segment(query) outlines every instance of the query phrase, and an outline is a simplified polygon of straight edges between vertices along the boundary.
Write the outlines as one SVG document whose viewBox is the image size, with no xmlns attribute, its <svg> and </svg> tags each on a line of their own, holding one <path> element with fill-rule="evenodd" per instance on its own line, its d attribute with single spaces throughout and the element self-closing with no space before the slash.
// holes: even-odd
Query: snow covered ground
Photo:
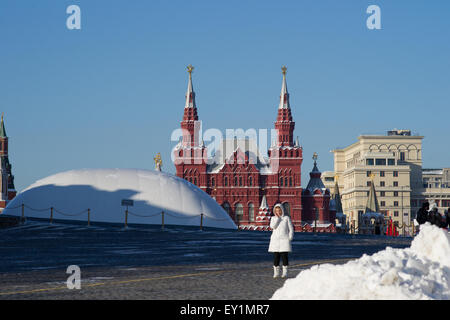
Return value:
<svg viewBox="0 0 450 320">
<path fill-rule="evenodd" d="M 387 248 L 370 256 L 366 254 L 359 259 L 340 265 L 327 264 L 319 265 L 303 271 L 295 278 L 287 280 L 282 287 L 275 292 L 272 299 L 293 299 L 312 300 L 331 299 L 346 300 L 381 299 L 385 300 L 400 299 L 450 299 L 450 240 L 449 233 L 427 223 L 421 226 L 420 232 L 414 239 L 409 248 L 399 249 Z"/>
</svg>

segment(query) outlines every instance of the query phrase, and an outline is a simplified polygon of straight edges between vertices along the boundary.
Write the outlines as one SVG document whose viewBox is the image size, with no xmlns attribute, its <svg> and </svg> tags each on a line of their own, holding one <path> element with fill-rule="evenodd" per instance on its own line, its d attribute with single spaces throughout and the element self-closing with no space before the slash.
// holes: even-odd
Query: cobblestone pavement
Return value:
<svg viewBox="0 0 450 320">
<path fill-rule="evenodd" d="M 127 229 L 100 225 L 90 226 L 40 223 L 29 221 L 24 225 L 0 230 L 0 299 L 150 299 L 154 300 L 179 299 L 210 299 L 214 300 L 241 299 L 268 299 L 283 285 L 284 279 L 273 279 L 272 258 L 267 250 L 271 232 L 238 231 L 206 229 L 202 231 L 192 228 L 168 227 L 163 231 L 157 227 L 131 227 Z M 303 269 L 322 262 L 340 263 L 382 250 L 389 246 L 395 248 L 409 247 L 412 239 L 381 236 L 365 236 L 326 234 L 312 234 L 296 233 L 292 245 L 293 250 L 290 256 L 290 276 L 294 277 Z M 69 265 L 78 265 L 81 270 L 81 290 L 67 289 L 66 282 L 69 276 L 66 272 Z"/>
<path fill-rule="evenodd" d="M 19 273 L 15 274 L 11 273 L 0 275 L 0 299 L 52 299 L 65 300 L 118 299 L 122 300 L 131 299 L 139 299 L 164 300 L 169 299 L 180 300 L 231 300 L 235 299 L 252 300 L 269 299 L 277 289 L 281 287 L 286 279 L 272 279 L 273 270 L 270 262 L 266 263 L 235 263 L 171 266 L 139 267 L 135 268 L 87 268 L 81 270 L 81 289 L 68 289 L 66 283 L 69 274 L 64 270 L 50 270 Z M 292 261 L 288 278 L 294 277 L 303 269 L 310 267 L 318 262 Z M 347 261 L 342 259 L 330 261 L 334 263 L 342 263 Z"/>
</svg>

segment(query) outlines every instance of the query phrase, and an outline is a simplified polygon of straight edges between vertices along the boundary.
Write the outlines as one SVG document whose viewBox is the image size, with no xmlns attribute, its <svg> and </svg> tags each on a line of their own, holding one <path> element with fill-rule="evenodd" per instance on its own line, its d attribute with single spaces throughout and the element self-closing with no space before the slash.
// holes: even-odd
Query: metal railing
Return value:
<svg viewBox="0 0 450 320">
<path fill-rule="evenodd" d="M 124 215 L 124 228 L 128 227 L 128 220 L 130 215 L 142 218 L 149 218 L 161 215 L 161 229 L 164 230 L 165 224 L 164 220 L 165 216 L 169 216 L 176 219 L 184 219 L 182 220 L 192 219 L 200 217 L 200 230 L 203 230 L 205 218 L 210 219 L 216 221 L 227 221 L 229 218 L 224 218 L 220 219 L 205 215 L 204 213 L 192 216 L 180 216 L 165 212 L 163 210 L 155 212 L 151 214 L 139 214 L 131 211 L 127 208 Z M 49 220 L 51 225 L 53 222 L 55 213 L 64 216 L 71 217 L 80 216 L 87 213 L 87 225 L 90 226 L 91 224 L 91 209 L 89 208 L 77 213 L 72 213 L 64 212 L 53 207 L 54 206 L 50 207 L 41 209 L 31 207 L 25 204 L 20 205 L 15 207 L 9 207 L 8 210 L 13 210 L 21 208 L 21 223 L 25 223 L 25 208 L 32 211 L 39 212 L 50 212 Z"/>
<path fill-rule="evenodd" d="M 389 228 L 392 228 L 391 232 L 398 232 L 398 235 L 393 236 L 398 236 L 402 235 L 403 237 L 410 236 L 414 236 L 416 233 L 416 227 L 412 220 L 409 224 L 402 222 L 402 224 L 389 224 L 389 221 L 385 221 L 379 224 L 371 223 L 367 224 L 361 223 L 356 227 L 353 223 L 349 227 L 347 224 L 344 233 L 353 234 L 358 234 L 362 235 L 364 234 L 373 235 L 377 234 L 376 229 L 379 226 L 379 235 L 387 235 Z"/>
</svg>

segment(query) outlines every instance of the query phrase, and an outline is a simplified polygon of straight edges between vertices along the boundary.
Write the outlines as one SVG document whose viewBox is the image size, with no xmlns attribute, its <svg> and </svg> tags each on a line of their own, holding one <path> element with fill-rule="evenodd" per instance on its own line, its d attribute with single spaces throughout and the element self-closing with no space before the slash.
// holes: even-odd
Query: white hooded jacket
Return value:
<svg viewBox="0 0 450 320">
<path fill-rule="evenodd" d="M 291 244 L 294 234 L 294 229 L 291 220 L 289 216 L 284 214 L 284 209 L 281 204 L 277 204 L 274 208 L 274 212 L 276 207 L 280 207 L 282 212 L 282 216 L 278 217 L 275 215 L 271 217 L 270 224 L 270 228 L 273 230 L 272 233 L 268 251 L 271 252 L 292 252 Z"/>
</svg>

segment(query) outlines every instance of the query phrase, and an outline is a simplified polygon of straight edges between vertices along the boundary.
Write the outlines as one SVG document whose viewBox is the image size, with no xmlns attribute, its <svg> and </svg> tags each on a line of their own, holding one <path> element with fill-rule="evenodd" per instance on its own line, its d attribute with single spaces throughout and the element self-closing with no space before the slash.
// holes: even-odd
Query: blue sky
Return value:
<svg viewBox="0 0 450 320">
<path fill-rule="evenodd" d="M 319 166 L 322 171 L 333 169 L 332 149 L 349 145 L 362 133 L 384 133 L 392 128 L 409 129 L 423 136 L 423 167 L 449 167 L 450 108 L 450 1 L 382 1 L 378 0 L 328 1 L 323 0 L 309 1 L 173 1 L 39 0 L 1 0 L 0 5 L 0 110 L 5 113 L 6 129 L 10 139 L 10 156 L 17 189 L 21 190 L 36 180 L 58 172 L 79 168 L 154 168 L 153 156 L 160 151 L 164 161 L 163 170 L 175 173 L 169 154 L 174 145 L 169 138 L 182 119 L 187 80 L 186 65 L 195 65 L 194 84 L 199 115 L 204 128 L 241 128 L 272 129 L 276 116 L 281 83 L 280 67 L 286 64 L 293 117 L 296 122 L 295 134 L 304 148 L 303 185 L 306 185 L 313 152 L 319 153 Z M 68 30 L 66 8 L 74 3 L 81 8 L 82 30 Z M 382 30 L 368 30 L 366 8 L 373 4 L 380 6 Z"/>
</svg>

